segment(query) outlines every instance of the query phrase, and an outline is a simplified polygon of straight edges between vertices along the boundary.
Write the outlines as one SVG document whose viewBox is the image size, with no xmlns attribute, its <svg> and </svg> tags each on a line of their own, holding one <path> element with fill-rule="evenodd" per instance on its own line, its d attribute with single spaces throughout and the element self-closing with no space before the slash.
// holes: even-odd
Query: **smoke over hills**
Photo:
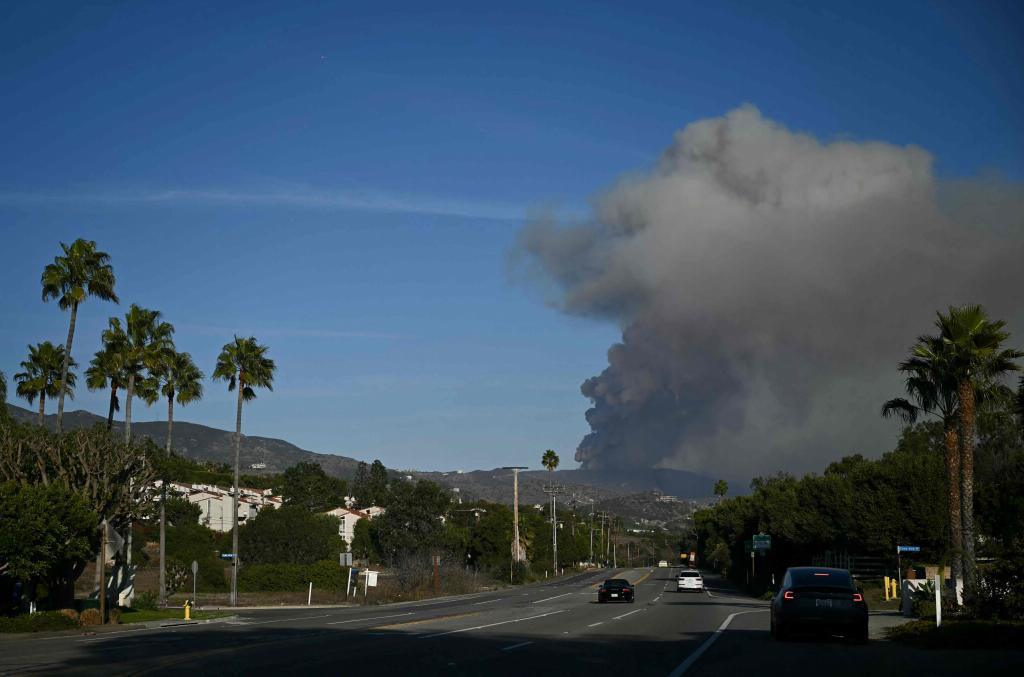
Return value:
<svg viewBox="0 0 1024 677">
<path fill-rule="evenodd" d="M 982 302 L 993 316 L 1007 320 L 1018 345 L 1024 345 L 1024 260 L 1024 192 L 1020 185 L 995 179 L 942 182 L 933 175 L 932 158 L 924 149 L 877 142 L 820 141 L 764 118 L 757 109 L 746 105 L 721 117 L 694 122 L 680 131 L 649 174 L 627 177 L 596 198 L 592 217 L 570 225 L 539 217 L 522 229 L 514 259 L 520 272 L 547 279 L 557 291 L 552 301 L 566 313 L 605 318 L 622 326 L 622 341 L 609 348 L 607 369 L 582 383 L 582 393 L 594 403 L 586 416 L 592 430 L 580 443 L 575 457 L 585 468 L 668 467 L 742 477 L 778 470 L 809 471 L 850 452 L 876 455 L 892 446 L 898 426 L 879 418 L 881 401 L 901 393 L 902 384 L 895 367 L 917 335 L 931 330 L 935 311 L 951 304 Z"/>
</svg>

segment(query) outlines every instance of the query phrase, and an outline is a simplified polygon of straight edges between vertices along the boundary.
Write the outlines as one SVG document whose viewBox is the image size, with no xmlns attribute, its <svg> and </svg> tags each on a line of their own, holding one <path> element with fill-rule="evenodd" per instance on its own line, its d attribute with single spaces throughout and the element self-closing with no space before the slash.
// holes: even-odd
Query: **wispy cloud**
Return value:
<svg viewBox="0 0 1024 677">
<path fill-rule="evenodd" d="M 265 182 L 242 189 L 144 188 L 89 188 L 66 191 L 16 191 L 0 192 L 0 204 L 14 205 L 80 204 L 119 206 L 152 204 L 169 205 L 213 205 L 243 207 L 262 206 L 286 206 L 314 209 L 331 209 L 426 214 L 510 221 L 522 221 L 529 210 L 522 205 L 426 195 L 400 194 L 358 189 L 324 189 L 295 183 Z"/>
</svg>

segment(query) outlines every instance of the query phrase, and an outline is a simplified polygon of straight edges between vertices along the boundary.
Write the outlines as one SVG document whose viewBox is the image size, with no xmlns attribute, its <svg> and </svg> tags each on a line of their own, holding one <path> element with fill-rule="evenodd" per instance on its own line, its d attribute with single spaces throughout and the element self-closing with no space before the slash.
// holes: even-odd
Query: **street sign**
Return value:
<svg viewBox="0 0 1024 677">
<path fill-rule="evenodd" d="M 198 562 L 194 560 L 193 560 L 191 564 L 191 570 L 194 577 L 197 574 L 198 570 Z"/>
<path fill-rule="evenodd" d="M 920 552 L 921 550 L 920 546 L 898 545 L 897 548 L 897 554 L 905 552 L 916 553 Z"/>
<path fill-rule="evenodd" d="M 758 534 L 752 536 L 752 546 L 754 550 L 759 551 L 767 550 L 771 549 L 771 538 L 769 534 Z"/>
<path fill-rule="evenodd" d="M 339 554 L 339 562 L 340 566 L 352 566 L 352 552 L 343 552 Z"/>
<path fill-rule="evenodd" d="M 378 571 L 366 571 L 366 585 L 369 587 L 377 587 L 377 579 Z"/>
<path fill-rule="evenodd" d="M 222 553 L 220 556 L 221 559 L 233 559 L 237 556 L 236 555 L 235 553 Z"/>
</svg>

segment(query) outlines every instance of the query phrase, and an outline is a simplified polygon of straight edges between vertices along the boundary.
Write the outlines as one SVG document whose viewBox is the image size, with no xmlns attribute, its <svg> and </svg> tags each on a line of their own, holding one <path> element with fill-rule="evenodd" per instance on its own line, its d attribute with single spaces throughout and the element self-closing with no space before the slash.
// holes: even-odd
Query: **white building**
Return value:
<svg viewBox="0 0 1024 677">
<path fill-rule="evenodd" d="M 325 514 L 339 518 L 340 522 L 339 527 L 339 534 L 345 541 L 350 552 L 354 536 L 354 529 L 357 522 L 361 519 L 373 519 L 379 516 L 385 512 L 383 508 L 376 506 L 371 506 L 363 510 L 339 507 L 326 512 Z"/>
<path fill-rule="evenodd" d="M 207 484 L 189 484 L 170 481 L 168 485 L 168 493 L 183 498 L 200 507 L 199 523 L 215 531 L 228 532 L 233 529 L 232 510 L 233 488 L 223 488 Z M 242 526 L 255 517 L 262 508 L 280 508 L 282 504 L 281 496 L 272 496 L 272 491 L 239 487 L 238 522 Z M 156 481 L 154 494 L 159 501 L 161 482 Z"/>
</svg>

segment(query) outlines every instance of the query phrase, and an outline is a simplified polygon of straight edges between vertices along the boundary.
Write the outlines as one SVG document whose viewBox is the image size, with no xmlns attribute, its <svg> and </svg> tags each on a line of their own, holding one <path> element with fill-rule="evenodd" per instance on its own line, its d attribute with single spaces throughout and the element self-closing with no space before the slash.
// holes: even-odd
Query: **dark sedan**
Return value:
<svg viewBox="0 0 1024 677">
<path fill-rule="evenodd" d="M 608 579 L 598 588 L 598 603 L 604 603 L 610 601 L 618 601 L 635 602 L 635 588 L 625 579 Z"/>
<path fill-rule="evenodd" d="M 841 634 L 860 641 L 868 640 L 868 608 L 863 596 L 858 590 L 849 571 L 843 569 L 812 567 L 793 567 L 786 571 L 781 587 L 773 599 L 771 606 L 771 633 L 776 639 L 784 640 L 794 633 L 802 630 Z"/>
</svg>

